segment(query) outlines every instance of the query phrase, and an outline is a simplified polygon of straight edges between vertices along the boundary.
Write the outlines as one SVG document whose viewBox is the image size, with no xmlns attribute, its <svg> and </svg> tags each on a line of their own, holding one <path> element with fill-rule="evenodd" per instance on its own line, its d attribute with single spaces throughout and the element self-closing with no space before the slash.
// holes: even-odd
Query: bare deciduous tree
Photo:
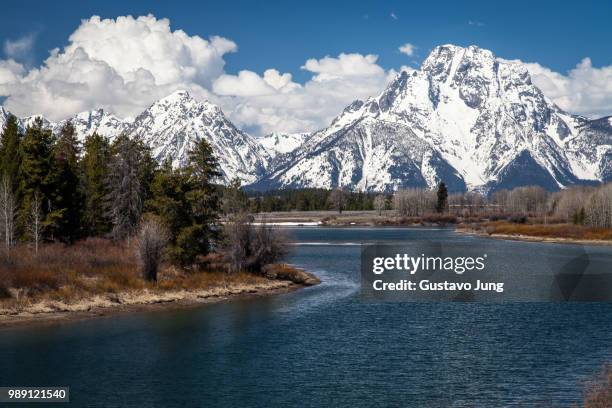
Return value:
<svg viewBox="0 0 612 408">
<path fill-rule="evenodd" d="M 586 223 L 590 226 L 600 228 L 612 228 L 612 184 L 607 184 L 594 191 L 589 198 L 586 207 Z"/>
<path fill-rule="evenodd" d="M 373 202 L 374 208 L 377 212 L 379 216 L 381 216 L 383 211 L 386 209 L 387 203 L 387 199 L 384 195 L 380 194 L 375 197 Z"/>
<path fill-rule="evenodd" d="M 138 256 L 141 273 L 144 279 L 150 281 L 156 281 L 158 271 L 162 258 L 164 249 L 168 241 L 168 231 L 160 223 L 154 220 L 146 220 L 141 225 L 138 237 Z"/>
<path fill-rule="evenodd" d="M 39 245 L 42 235 L 42 206 L 40 193 L 37 189 L 33 195 L 31 199 L 30 212 L 28 222 L 28 228 L 32 242 L 34 243 L 35 253 L 38 254 L 39 249 Z"/>
<path fill-rule="evenodd" d="M 394 208 L 399 215 L 417 217 L 425 214 L 425 213 L 434 211 L 436 206 L 437 201 L 436 192 L 432 190 L 427 190 L 419 188 L 412 188 L 410 189 L 400 190 L 395 193 L 393 199 Z"/>
</svg>

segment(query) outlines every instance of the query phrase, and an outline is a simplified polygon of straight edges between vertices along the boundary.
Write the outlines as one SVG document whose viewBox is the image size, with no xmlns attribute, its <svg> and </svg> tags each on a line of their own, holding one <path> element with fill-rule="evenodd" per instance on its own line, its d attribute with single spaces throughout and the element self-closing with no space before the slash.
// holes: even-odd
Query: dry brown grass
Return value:
<svg viewBox="0 0 612 408">
<path fill-rule="evenodd" d="M 103 239 L 89 239 L 70 246 L 59 244 L 42 245 L 37 256 L 27 245 L 19 245 L 11 251 L 10 258 L 3 256 L 0 260 L 0 307 L 14 305 L 21 302 L 33 302 L 45 299 L 58 300 L 71 302 L 97 295 L 106 295 L 145 289 L 155 292 L 202 289 L 233 286 L 263 285 L 270 280 L 265 277 L 243 272 L 228 274 L 221 269 L 221 258 L 217 255 L 208 256 L 210 271 L 187 271 L 168 265 L 162 265 L 156 282 L 145 281 L 139 274 L 135 248 Z"/>
<path fill-rule="evenodd" d="M 546 224 L 534 223 L 531 219 L 528 223 L 522 224 L 512 223 L 505 221 L 484 222 L 473 225 L 471 227 L 489 234 L 516 235 L 546 238 L 561 238 L 581 240 L 612 240 L 612 229 L 594 228 L 578 225 L 563 223 L 565 224 Z"/>
<path fill-rule="evenodd" d="M 612 364 L 607 364 L 603 369 L 595 378 L 593 381 L 589 382 L 586 388 L 583 404 L 583 408 L 608 408 L 612 407 Z"/>
<path fill-rule="evenodd" d="M 29 296 L 56 291 L 61 289 L 65 291 L 65 286 L 71 286 L 73 291 L 83 290 L 97 292 L 119 287 L 133 288 L 140 287 L 141 283 L 137 273 L 136 262 L 133 249 L 102 239 L 89 239 L 70 246 L 59 244 L 49 244 L 41 246 L 38 255 L 34 253 L 33 249 L 26 245 L 19 245 L 12 250 L 9 257 L 4 256 L 0 261 L 0 285 L 4 294 L 11 289 L 20 291 Z"/>
</svg>

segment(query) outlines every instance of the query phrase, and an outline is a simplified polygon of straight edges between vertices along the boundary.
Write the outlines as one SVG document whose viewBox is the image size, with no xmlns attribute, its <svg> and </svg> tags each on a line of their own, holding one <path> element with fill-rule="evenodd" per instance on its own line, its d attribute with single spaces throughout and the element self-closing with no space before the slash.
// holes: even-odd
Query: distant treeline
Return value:
<svg viewBox="0 0 612 408">
<path fill-rule="evenodd" d="M 559 221 L 599 228 L 612 228 L 612 184 L 606 184 L 599 186 L 575 186 L 556 192 L 550 192 L 538 186 L 530 186 L 518 187 L 511 190 L 499 190 L 488 196 L 473 192 L 449 194 L 445 211 L 453 215 L 465 217 L 474 217 L 495 219 L 505 215 L 515 222 L 526 222 L 527 217 L 537 218 L 544 222 Z M 439 199 L 436 191 L 414 188 L 397 191 L 393 196 L 393 207 L 399 216 L 419 217 L 435 211 L 439 212 Z"/>
<path fill-rule="evenodd" d="M 285 211 L 311 211 L 338 210 L 338 195 L 342 194 L 342 210 L 357 211 L 374 209 L 374 202 L 377 194 L 373 193 L 355 192 L 310 188 L 308 189 L 295 189 L 277 190 L 269 191 L 264 193 L 251 191 L 246 193 L 248 198 L 248 204 L 251 212 L 262 212 Z"/>
</svg>

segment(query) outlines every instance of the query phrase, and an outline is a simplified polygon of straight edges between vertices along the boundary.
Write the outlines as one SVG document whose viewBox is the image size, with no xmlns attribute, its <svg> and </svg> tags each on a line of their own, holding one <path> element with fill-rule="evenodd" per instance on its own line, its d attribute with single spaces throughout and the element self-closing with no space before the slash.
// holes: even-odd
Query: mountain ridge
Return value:
<svg viewBox="0 0 612 408">
<path fill-rule="evenodd" d="M 495 57 L 491 51 L 472 46 L 464 48 L 452 45 L 435 47 L 418 70 L 401 72 L 380 95 L 364 101 L 354 101 L 325 129 L 314 133 L 308 140 L 312 143 L 303 145 L 259 182 L 267 187 L 312 186 L 331 188 L 339 186 L 376 191 L 421 186 L 424 178 L 429 188 L 453 174 L 459 177 L 456 188 L 460 189 L 463 181 L 469 190 L 488 191 L 524 183 L 532 176 L 549 189 L 554 190 L 574 184 L 608 181 L 610 170 L 609 157 L 612 150 L 612 130 L 609 117 L 593 120 L 565 112 L 548 100 L 532 82 L 527 68 L 520 63 Z M 354 132 L 357 127 L 362 134 L 369 131 L 362 126 L 369 117 L 371 130 L 388 123 L 405 125 L 401 135 L 394 135 L 395 130 L 387 127 L 388 134 L 376 143 L 376 149 L 356 149 L 351 155 L 342 157 L 330 153 L 329 140 L 355 147 L 362 143 Z M 395 158 L 395 165 L 377 169 L 387 175 L 386 181 L 365 183 L 361 175 L 363 164 L 382 155 Z M 405 170 L 421 166 L 421 172 L 408 179 L 396 176 L 402 174 L 399 164 L 403 159 Z M 525 181 L 511 181 L 509 177 L 516 178 L 522 167 Z M 411 147 L 397 141 L 403 137 L 413 141 Z M 326 174 L 318 173 L 319 168 L 330 169 Z M 386 146 L 383 142 L 394 141 L 398 143 Z M 424 154 L 420 158 L 413 155 L 420 151 Z M 589 133 L 597 135 L 597 142 Z M 427 157 L 435 157 L 434 164 Z"/>
<path fill-rule="evenodd" d="M 227 118 L 219 107 L 207 101 L 197 101 L 186 91 L 177 91 L 155 102 L 133 119 L 121 119 L 101 109 L 80 113 L 71 118 L 81 140 L 95 131 L 111 139 L 122 133 L 143 138 L 159 161 L 170 160 L 174 166 L 185 166 L 189 148 L 202 137 L 210 142 L 220 162 L 224 184 L 237 177 L 254 189 L 318 187 L 387 192 L 409 187 L 432 188 L 441 181 L 447 182 L 451 191 L 472 190 L 486 192 L 533 183 L 554 190 L 576 184 L 588 184 L 612 180 L 612 117 L 592 119 L 566 112 L 550 101 L 532 82 L 528 70 L 522 63 L 497 57 L 490 51 L 475 46 L 463 47 L 447 44 L 433 49 L 418 69 L 401 71 L 378 96 L 352 102 L 325 128 L 315 132 L 288 135 L 279 132 L 257 138 L 240 130 Z M 67 120 L 53 123 L 45 120 L 45 125 L 57 132 Z M 23 129 L 40 115 L 19 119 Z M 0 127 L 9 114 L 0 106 Z"/>
</svg>

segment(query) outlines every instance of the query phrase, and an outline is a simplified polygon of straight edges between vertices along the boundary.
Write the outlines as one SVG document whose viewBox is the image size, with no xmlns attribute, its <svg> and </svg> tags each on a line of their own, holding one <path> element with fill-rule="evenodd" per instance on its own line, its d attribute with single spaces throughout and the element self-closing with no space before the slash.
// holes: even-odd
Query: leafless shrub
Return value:
<svg viewBox="0 0 612 408">
<path fill-rule="evenodd" d="M 252 243 L 252 256 L 251 269 L 257 271 L 261 271 L 264 266 L 278 262 L 281 259 L 287 254 L 287 239 L 279 230 L 271 228 L 264 222 L 259 225 L 254 231 L 254 237 Z"/>
<path fill-rule="evenodd" d="M 279 261 L 287 252 L 287 238 L 278 230 L 271 228 L 263 222 L 259 225 L 253 225 L 253 217 L 245 213 L 240 213 L 232 217 L 224 226 L 224 243 L 222 251 L 230 272 L 248 271 L 257 272 L 261 272 L 265 266 Z"/>
<path fill-rule="evenodd" d="M 224 226 L 224 237 L 223 254 L 231 272 L 243 271 L 247 269 L 247 260 L 249 256 L 249 252 L 252 224 L 252 218 L 247 213 L 238 213 L 229 219 Z"/>
<path fill-rule="evenodd" d="M 154 220 L 146 220 L 141 225 L 138 237 L 138 256 L 141 274 L 144 279 L 150 281 L 156 281 L 158 271 L 162 258 L 164 249 L 168 241 L 168 232 L 160 223 Z"/>
</svg>

